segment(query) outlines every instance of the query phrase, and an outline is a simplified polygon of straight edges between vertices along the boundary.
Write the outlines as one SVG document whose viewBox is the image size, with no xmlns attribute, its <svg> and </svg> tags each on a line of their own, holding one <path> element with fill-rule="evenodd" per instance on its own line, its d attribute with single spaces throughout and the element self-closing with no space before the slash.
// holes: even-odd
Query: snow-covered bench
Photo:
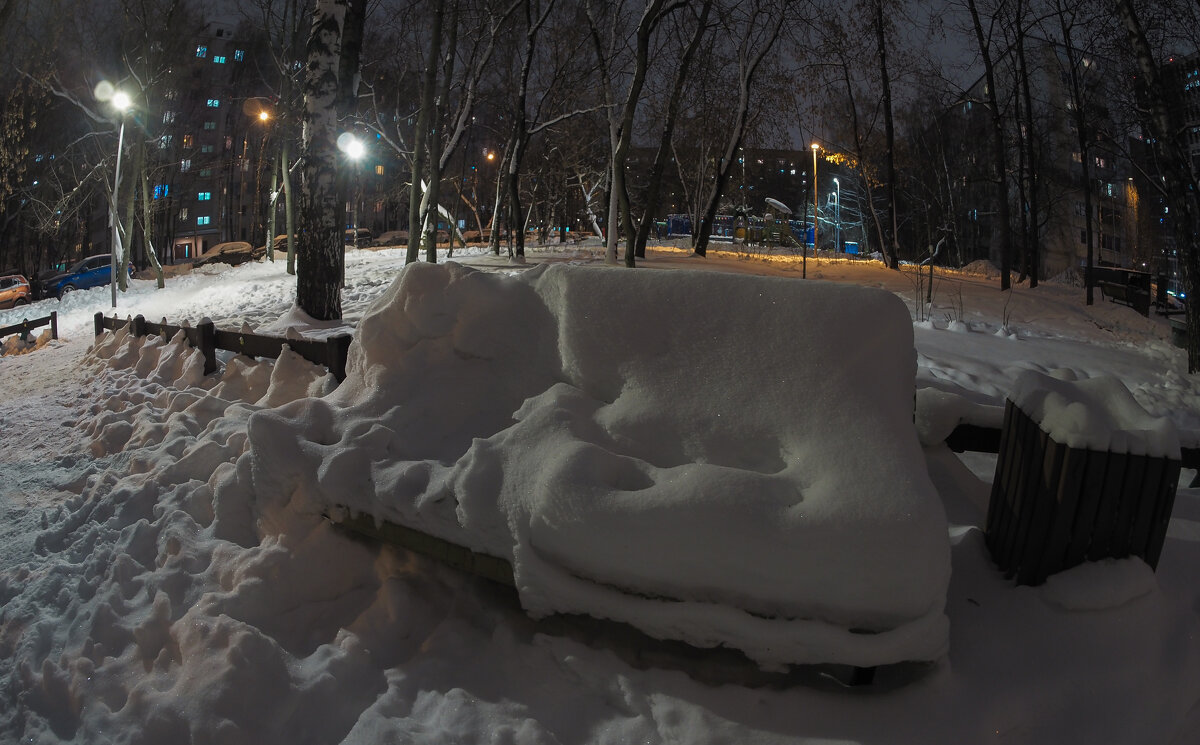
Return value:
<svg viewBox="0 0 1200 745">
<path fill-rule="evenodd" d="M 346 382 L 333 394 L 254 414 L 248 427 L 259 499 L 281 494 L 294 507 L 400 526 L 510 567 L 523 607 L 534 616 L 581 613 L 629 624 L 654 637 L 738 649 L 767 668 L 813 662 L 868 666 L 940 658 L 948 648 L 948 622 L 944 611 L 950 553 L 944 509 L 929 478 L 912 419 L 916 364 L 911 321 L 903 302 L 884 290 L 705 272 L 551 265 L 509 276 L 450 265 L 412 264 L 363 316 L 350 349 Z"/>
</svg>

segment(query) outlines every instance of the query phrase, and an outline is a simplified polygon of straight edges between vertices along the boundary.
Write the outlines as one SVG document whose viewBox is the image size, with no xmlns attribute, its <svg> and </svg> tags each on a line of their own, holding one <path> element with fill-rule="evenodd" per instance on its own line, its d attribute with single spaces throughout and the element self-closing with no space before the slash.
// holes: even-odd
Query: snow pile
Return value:
<svg viewBox="0 0 1200 745">
<path fill-rule="evenodd" d="M 915 422 L 922 446 L 928 447 L 944 442 L 959 424 L 967 424 L 985 428 L 999 429 L 1003 426 L 1004 407 L 986 405 L 973 402 L 960 395 L 932 388 L 919 388 L 916 393 L 916 405 Z"/>
<path fill-rule="evenodd" d="M 1086 562 L 1070 569 L 1049 576 L 1043 586 L 1038 589 L 1043 600 L 1052 606 L 1063 610 L 1081 612 L 1102 610 L 1119 607 L 1158 590 L 1154 571 L 1138 557 Z"/>
<path fill-rule="evenodd" d="M 257 413 L 248 423 L 254 487 L 259 501 L 277 498 L 311 513 L 341 506 L 410 526 L 511 562 L 523 604 L 532 614 L 585 613 L 627 622 L 655 636 L 739 648 L 764 665 L 823 662 L 875 665 L 911 659 L 936 659 L 947 650 L 946 594 L 950 551 L 943 509 L 926 472 L 911 418 L 916 364 L 909 314 L 893 294 L 872 289 L 700 272 L 628 272 L 561 265 L 542 266 L 511 277 L 450 265 L 413 264 L 364 315 L 351 348 L 347 381 L 332 395 Z"/>
<path fill-rule="evenodd" d="M 1028 370 L 1017 379 L 1011 396 L 1012 402 L 1035 422 L 1056 442 L 1075 449 L 1085 449 L 1179 459 L 1180 455 L 1180 438 L 1176 427 L 1168 417 L 1153 417 L 1143 408 L 1119 379 L 1107 375 L 1078 381 L 1070 371 L 1057 371 L 1055 376 Z"/>
<path fill-rule="evenodd" d="M 21 334 L 10 334 L 0 339 L 0 356 L 14 355 L 28 353 L 44 347 L 51 341 L 51 331 L 47 328 L 35 337 L 31 337 L 27 340 L 22 338 Z"/>
<path fill-rule="evenodd" d="M 1079 742 L 1190 745 L 1200 740 L 1200 490 L 1180 488 L 1157 572 L 1134 560 L 1089 563 L 1057 575 L 1039 588 L 1015 587 L 996 571 L 981 537 L 995 456 L 971 455 L 982 482 L 954 454 L 934 442 L 909 465 L 930 475 L 950 516 L 953 571 L 945 602 L 953 639 L 948 655 L 936 664 L 881 669 L 872 689 L 844 690 L 799 670 L 782 687 L 759 687 L 722 653 L 675 659 L 637 638 L 564 634 L 561 624 L 534 625 L 506 592 L 415 554 L 350 538 L 280 500 L 334 491 L 333 478 L 354 474 L 331 457 L 333 449 L 358 442 L 382 462 L 398 443 L 362 420 L 359 438 L 334 439 L 353 411 L 299 400 L 327 391 L 323 371 L 294 358 L 275 364 L 221 356 L 223 371 L 196 381 L 191 349 L 152 339 L 99 340 L 104 365 L 85 362 L 96 310 L 110 312 L 107 288 L 36 303 L 35 316 L 59 309 L 60 338 L 31 353 L 0 358 L 0 743 L 588 743 L 974 743 L 1000 741 L 1039 745 Z M 991 284 L 963 282 L 973 332 L 916 329 L 920 382 L 956 397 L 930 400 L 930 430 L 993 418 L 1022 370 L 1071 370 L 1078 378 L 1117 376 L 1152 415 L 1169 415 L 1181 429 L 1200 429 L 1200 382 L 1186 374 L 1186 354 L 1155 334 L 1165 323 L 1108 303 L 1084 307 L 1081 293 L 1050 284 L 1013 288 L 1018 345 L 988 333 L 1005 317 L 1006 297 Z M 278 261 L 172 278 L 165 293 L 137 280 L 120 300 L 121 313 L 177 322 L 212 317 L 220 328 L 312 325 L 293 311 L 295 280 Z M 304 473 L 317 452 L 330 469 L 317 485 L 280 484 L 247 449 L 247 424 L 277 417 L 260 409 L 272 382 L 287 415 L 304 429 Z M 350 325 L 392 284 L 405 253 L 350 251 L 344 300 Z M 866 262 L 821 262 L 827 277 L 911 295 L 907 277 Z M 739 260 L 705 259 L 707 269 L 799 276 L 796 267 Z M 431 378 L 419 380 L 405 407 L 436 387 L 440 406 L 482 397 L 470 387 L 457 392 Z M 456 462 L 422 461 L 411 475 L 442 483 Z M 627 333 L 663 335 L 662 325 L 696 309 L 638 322 Z M 345 484 L 398 477 L 406 464 L 393 461 Z M 651 250 L 650 266 L 695 267 L 697 260 Z M 838 340 L 840 353 L 877 341 L 877 329 Z M 756 374 L 776 402 L 781 367 Z M 458 524 L 454 505 L 439 511 L 426 504 L 418 514 Z M 525 318 L 496 320 L 497 340 L 508 339 Z M 855 467 L 874 470 L 873 452 L 856 445 Z M 497 387 L 504 379 L 463 376 L 464 384 Z M 627 322 L 610 306 L 595 322 Z M 748 432 L 763 406 L 745 406 Z M 0 311 L 0 326 L 21 320 L 16 311 Z M 804 329 L 791 328 L 772 344 L 780 347 Z M 893 371 L 872 371 L 863 386 Z M 741 514 L 726 529 L 742 534 Z M 723 313 L 740 313 L 720 295 Z"/>
<path fill-rule="evenodd" d="M 984 277 L 990 279 L 998 279 L 1001 275 L 1001 270 L 990 261 L 985 259 L 980 259 L 971 262 L 962 267 L 959 271 L 964 274 Z"/>
</svg>

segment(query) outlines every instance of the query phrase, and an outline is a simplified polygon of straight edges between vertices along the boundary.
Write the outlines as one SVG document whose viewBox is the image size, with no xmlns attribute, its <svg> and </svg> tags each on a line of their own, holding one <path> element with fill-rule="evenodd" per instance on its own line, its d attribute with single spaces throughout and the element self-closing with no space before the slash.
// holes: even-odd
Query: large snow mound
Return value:
<svg viewBox="0 0 1200 745">
<path fill-rule="evenodd" d="M 351 348 L 347 379 L 331 397 L 305 399 L 251 416 L 248 433 L 258 499 L 274 494 L 302 509 L 325 510 L 339 506 L 417 528 L 512 562 L 522 603 L 531 614 L 584 613 L 628 623 L 658 637 L 739 648 L 764 665 L 825 662 L 870 665 L 941 657 L 949 641 L 944 606 L 949 574 L 949 544 L 943 508 L 927 473 L 913 423 L 916 363 L 911 322 L 903 302 L 885 290 L 726 274 L 545 265 L 514 275 L 487 273 L 456 265 L 414 264 L 364 313 Z"/>
</svg>

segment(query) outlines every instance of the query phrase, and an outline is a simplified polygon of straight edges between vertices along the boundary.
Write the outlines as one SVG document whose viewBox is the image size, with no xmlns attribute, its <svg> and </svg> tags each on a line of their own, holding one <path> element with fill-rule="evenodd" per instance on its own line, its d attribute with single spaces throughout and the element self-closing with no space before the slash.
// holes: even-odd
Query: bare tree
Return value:
<svg viewBox="0 0 1200 745">
<path fill-rule="evenodd" d="M 675 66 L 676 72 L 672 79 L 668 104 L 661 120 L 659 139 L 646 187 L 643 213 L 632 246 L 627 246 L 625 261 L 627 266 L 634 266 L 634 257 L 644 258 L 649 232 L 659 207 L 661 186 L 667 163 L 671 160 L 673 139 L 681 105 L 692 63 L 703 39 L 710 28 L 709 18 L 715 0 L 701 0 L 699 9 L 692 7 L 676 26 L 677 31 L 685 41 L 681 53 Z M 690 33 L 686 30 L 690 23 Z"/>
<path fill-rule="evenodd" d="M 1005 22 L 1002 16 L 1002 3 L 988 15 L 986 28 L 977 0 L 967 0 L 977 44 L 984 67 L 985 90 L 984 97 L 989 110 L 991 150 L 994 184 L 994 205 L 998 218 L 1001 266 L 1000 289 L 1005 291 L 1011 288 L 1012 238 L 1011 227 L 1011 213 L 1007 186 L 1008 156 L 1005 138 L 1005 118 L 1001 108 L 996 70 L 997 54 L 994 44 L 996 26 Z"/>
<path fill-rule="evenodd" d="M 628 228 L 632 228 L 632 221 L 628 214 L 626 186 L 626 169 L 633 136 L 634 120 L 641 99 L 651 55 L 651 41 L 657 27 L 668 16 L 685 5 L 684 0 L 647 0 L 633 32 L 631 57 L 625 50 L 628 40 L 624 31 L 625 6 L 623 2 L 610 5 L 587 2 L 585 6 L 605 104 L 609 113 L 610 172 L 606 244 L 606 262 L 615 264 L 617 260 L 617 244 L 623 204 Z M 630 244 L 627 248 L 626 264 L 632 264 L 634 253 Z M 630 243 L 633 239 L 632 230 L 628 230 Z M 623 77 L 628 79 L 627 86 L 622 83 Z M 626 59 L 632 68 L 625 68 Z"/>
<path fill-rule="evenodd" d="M 738 39 L 736 51 L 738 96 L 723 154 L 717 164 L 713 182 L 698 230 L 693 232 L 694 250 L 697 256 L 704 256 L 719 204 L 723 196 L 733 164 L 741 147 L 751 112 L 753 94 L 759 72 L 764 62 L 773 52 L 787 18 L 787 0 L 780 3 L 773 0 L 753 0 L 753 2 L 734 4 L 722 20 L 733 39 Z"/>
<path fill-rule="evenodd" d="M 1200 181 L 1186 143 L 1187 128 L 1181 119 L 1182 107 L 1171 91 L 1143 26 L 1141 15 L 1131 0 L 1116 0 L 1116 10 L 1126 30 L 1127 38 L 1141 76 L 1140 93 L 1146 107 L 1147 120 L 1152 134 L 1172 215 L 1172 222 L 1186 290 L 1189 300 L 1193 297 L 1200 282 L 1200 251 L 1197 246 L 1197 231 L 1200 227 Z M 1200 373 L 1200 304 L 1188 302 L 1186 306 L 1188 367 L 1189 373 Z"/>
</svg>

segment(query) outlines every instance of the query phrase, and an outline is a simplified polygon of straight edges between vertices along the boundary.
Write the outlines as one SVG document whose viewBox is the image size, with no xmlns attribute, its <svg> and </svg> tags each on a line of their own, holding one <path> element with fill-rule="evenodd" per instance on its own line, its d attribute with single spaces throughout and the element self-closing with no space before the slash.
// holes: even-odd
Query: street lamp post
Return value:
<svg viewBox="0 0 1200 745">
<path fill-rule="evenodd" d="M 269 196 L 267 201 L 266 240 L 266 254 L 269 261 L 274 261 L 274 254 L 276 226 L 276 215 L 279 167 L 278 159 L 272 156 L 271 170 L 271 182 Z M 262 161 L 265 157 L 265 153 L 270 130 L 271 114 L 264 108 L 258 115 L 258 119 L 264 126 L 264 134 L 259 156 L 260 164 L 259 168 L 260 174 Z"/>
<path fill-rule="evenodd" d="M 841 212 L 840 189 L 840 184 L 839 180 L 836 176 L 833 180 L 836 188 L 835 239 L 835 253 L 841 252 L 840 232 L 841 234 Z"/>
<path fill-rule="evenodd" d="M 124 252 L 121 244 L 119 219 L 117 207 L 117 200 L 119 191 L 121 163 L 125 122 L 125 113 L 131 104 L 130 96 L 120 90 L 112 94 L 111 102 L 113 106 L 120 114 L 121 118 L 114 174 L 114 181 L 110 206 L 112 229 L 112 248 L 110 262 L 110 272 L 111 306 L 116 309 L 116 303 L 118 264 L 124 265 L 121 259 Z"/>
<path fill-rule="evenodd" d="M 814 254 L 816 257 L 819 246 L 818 237 L 818 232 L 819 214 L 818 210 L 819 204 L 819 190 L 817 187 L 817 157 L 819 146 L 815 141 L 811 146 L 813 154 L 813 185 L 814 207 L 814 222 L 813 226 L 814 242 Z"/>
<path fill-rule="evenodd" d="M 365 153 L 365 146 L 361 140 L 352 134 L 348 133 L 339 137 L 339 145 L 354 165 L 355 173 L 355 193 L 352 208 L 352 226 L 354 238 L 354 247 L 358 248 L 358 236 L 359 202 L 358 188 L 359 162 Z"/>
</svg>

